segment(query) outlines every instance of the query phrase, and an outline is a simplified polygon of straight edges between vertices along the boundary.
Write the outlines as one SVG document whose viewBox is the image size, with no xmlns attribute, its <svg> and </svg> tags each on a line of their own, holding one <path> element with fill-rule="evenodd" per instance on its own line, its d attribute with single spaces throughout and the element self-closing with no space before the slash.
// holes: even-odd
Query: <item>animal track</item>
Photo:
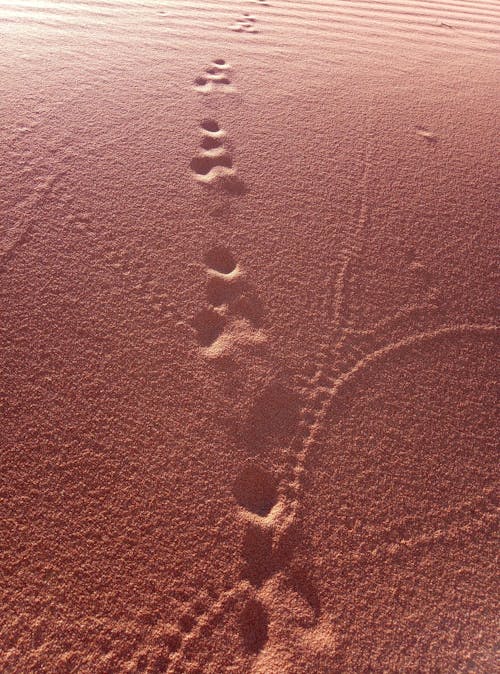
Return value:
<svg viewBox="0 0 500 674">
<path fill-rule="evenodd" d="M 235 172 L 231 155 L 225 147 L 224 142 L 225 132 L 221 129 L 216 121 L 211 119 L 204 119 L 200 125 L 200 129 L 202 136 L 200 143 L 200 149 L 198 155 L 191 160 L 190 167 L 197 180 L 206 184 L 210 183 L 217 179 L 234 177 Z"/>
<path fill-rule="evenodd" d="M 304 572 L 296 567 L 295 551 L 301 514 L 300 502 L 306 486 L 305 476 L 311 453 L 316 450 L 329 408 L 342 389 L 373 364 L 430 340 L 471 333 L 484 334 L 493 331 L 492 326 L 473 325 L 455 326 L 404 335 L 384 344 L 379 341 L 379 333 L 393 320 L 397 322 L 416 311 L 432 310 L 433 304 L 405 307 L 394 317 L 363 331 L 353 329 L 345 304 L 350 267 L 360 253 L 364 231 L 369 221 L 369 209 L 367 205 L 367 172 L 371 162 L 366 151 L 362 178 L 357 220 L 351 230 L 350 239 L 340 257 L 332 295 L 334 328 L 325 340 L 310 376 L 304 376 L 301 394 L 276 381 L 266 388 L 253 406 L 241 434 L 242 440 L 254 454 L 279 448 L 281 452 L 281 468 L 270 471 L 258 462 L 250 461 L 243 466 L 233 485 L 233 494 L 244 529 L 240 553 L 242 565 L 240 579 L 230 590 L 221 594 L 199 619 L 187 613 L 179 622 L 180 633 L 169 671 L 184 672 L 184 660 L 190 642 L 206 633 L 233 607 L 240 605 L 239 628 L 244 650 L 257 657 L 284 650 L 282 641 L 273 643 L 273 623 L 280 622 L 280 641 L 291 624 L 310 630 L 322 628 L 318 594 Z M 208 306 L 198 313 L 192 323 L 205 356 L 213 358 L 228 354 L 239 345 L 260 344 L 266 340 L 261 328 L 264 314 L 262 304 L 230 251 L 225 246 L 215 246 L 205 256 L 207 278 L 206 293 Z M 234 180 L 235 171 L 232 158 L 225 145 L 226 133 L 214 119 L 201 121 L 200 151 L 190 164 L 196 180 L 209 184 L 216 179 Z M 201 93 L 232 90 L 229 64 L 216 58 L 194 82 L 194 89 Z M 237 32 L 256 32 L 256 18 L 246 13 L 229 28 Z M 416 127 L 416 133 L 430 143 L 437 143 L 437 137 L 425 127 Z M 233 182 L 231 191 L 241 191 L 241 183 Z M 260 5 L 269 6 L 268 0 L 253 0 Z M 293 607 L 287 616 L 283 606 Z M 385 553 L 387 545 L 379 548 Z"/>
<path fill-rule="evenodd" d="M 200 125 L 203 131 L 207 133 L 212 135 L 212 137 L 220 137 L 226 134 L 221 130 L 218 124 L 215 120 L 209 119 L 204 119 Z"/>
<path fill-rule="evenodd" d="M 263 604 L 257 598 L 249 598 L 244 606 L 240 616 L 240 632 L 246 650 L 253 654 L 258 654 L 262 649 L 268 638 L 268 617 L 267 612 Z"/>
<path fill-rule="evenodd" d="M 228 249 L 223 246 L 218 246 L 208 251 L 205 257 L 205 262 L 208 268 L 222 275 L 226 275 L 230 274 L 236 270 L 237 264 L 234 257 Z"/>
<path fill-rule="evenodd" d="M 196 91 L 207 94 L 217 90 L 225 92 L 234 90 L 232 86 L 229 74 L 231 69 L 230 65 L 223 59 L 218 58 L 213 61 L 205 70 L 203 74 L 196 77 L 193 84 Z"/>
<path fill-rule="evenodd" d="M 259 454 L 269 446 L 286 446 L 294 435 L 297 429 L 300 419 L 300 413 L 303 402 L 300 396 L 285 384 L 277 379 L 265 386 L 251 407 L 246 422 L 243 427 L 242 440 L 252 454 Z"/>
<path fill-rule="evenodd" d="M 221 335 L 224 328 L 225 322 L 222 316 L 212 309 L 208 308 L 198 313 L 193 322 L 193 325 L 197 332 L 198 336 L 198 340 L 201 346 L 208 347 L 212 345 L 218 338 Z"/>
<path fill-rule="evenodd" d="M 263 311 L 262 305 L 256 293 L 246 279 L 235 259 L 229 250 L 222 246 L 217 246 L 208 251 L 204 258 L 207 268 L 207 298 L 209 306 L 198 313 L 191 323 L 196 331 L 199 344 L 206 349 L 206 356 L 215 357 L 226 354 L 239 344 L 259 344 L 265 342 L 265 337 L 260 328 L 262 323 Z"/>
<path fill-rule="evenodd" d="M 234 488 L 234 494 L 236 499 L 241 506 L 248 511 L 261 517 L 266 517 L 277 503 L 277 486 L 274 477 L 257 464 L 251 463 L 244 467 L 236 481 Z"/>
<path fill-rule="evenodd" d="M 256 33 L 257 31 L 255 24 L 257 19 L 248 13 L 244 13 L 243 16 L 230 26 L 230 29 L 236 32 L 241 32 Z"/>
</svg>

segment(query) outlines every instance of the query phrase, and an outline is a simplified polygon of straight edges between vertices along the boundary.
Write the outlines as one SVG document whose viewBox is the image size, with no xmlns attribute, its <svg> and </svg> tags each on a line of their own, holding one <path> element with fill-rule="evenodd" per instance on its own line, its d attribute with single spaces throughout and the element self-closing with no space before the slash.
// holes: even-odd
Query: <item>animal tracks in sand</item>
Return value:
<svg viewBox="0 0 500 674">
<path fill-rule="evenodd" d="M 267 469 L 264 461 L 250 460 L 242 466 L 234 482 L 233 493 L 243 529 L 240 581 L 234 586 L 241 588 L 236 603 L 241 609 L 239 628 L 243 648 L 256 659 L 251 670 L 256 674 L 272 671 L 286 671 L 288 659 L 292 662 L 295 643 L 299 649 L 310 651 L 312 660 L 324 662 L 335 656 L 336 633 L 321 610 L 318 594 L 304 572 L 296 568 L 294 549 L 300 515 L 299 507 L 309 455 L 315 450 L 329 407 L 344 387 L 366 369 L 403 351 L 437 340 L 496 334 L 496 327 L 487 325 L 464 324 L 423 331 L 376 347 L 372 333 L 367 345 L 352 351 L 348 341 L 356 337 L 352 329 L 345 328 L 344 342 L 338 338 L 331 348 L 338 361 L 328 357 L 328 348 L 323 352 L 317 368 L 308 379 L 300 400 L 285 387 L 275 382 L 265 389 L 251 411 L 248 428 L 256 427 L 260 446 L 267 441 L 280 454 L 284 470 Z M 213 275 L 231 276 L 239 271 L 237 262 L 226 249 L 213 249 L 205 259 Z M 383 321 L 372 330 L 383 341 L 387 322 Z M 290 406 L 293 412 L 280 418 L 280 406 Z M 277 436 L 269 431 L 276 423 L 282 428 Z M 390 545 L 381 543 L 379 553 L 392 549 Z M 399 320 L 407 315 L 402 311 Z"/>
<path fill-rule="evenodd" d="M 405 325 L 399 339 L 395 330 L 385 331 L 386 321 L 361 333 L 355 330 L 347 310 L 350 272 L 361 252 L 364 230 L 369 222 L 366 185 L 370 157 L 367 151 L 360 193 L 358 215 L 344 250 L 339 256 L 340 270 L 335 279 L 332 296 L 334 326 L 326 337 L 309 376 L 304 376 L 302 389 L 288 387 L 276 382 L 265 388 L 255 401 L 245 422 L 241 426 L 242 443 L 252 455 L 240 468 L 233 482 L 234 507 L 241 525 L 240 574 L 232 589 L 220 596 L 197 622 L 188 624 L 189 634 L 183 643 L 209 634 L 212 625 L 224 619 L 224 612 L 230 609 L 238 611 L 238 625 L 243 649 L 255 659 L 253 673 L 285 671 L 295 641 L 303 642 L 301 647 L 328 655 L 336 636 L 321 608 L 314 584 L 296 566 L 298 531 L 307 472 L 312 454 L 316 451 L 333 400 L 366 369 L 401 352 L 429 341 L 450 338 L 462 334 L 486 334 L 492 326 L 455 326 L 409 334 Z M 196 315 L 192 322 L 201 352 L 209 358 L 231 355 L 237 348 L 265 342 L 262 305 L 234 255 L 225 246 L 216 246 L 205 254 L 207 306 Z M 226 133 L 214 119 L 202 121 L 200 151 L 190 164 L 195 178 L 203 184 L 235 175 L 232 155 L 226 147 Z M 231 91 L 230 65 L 218 58 L 194 81 L 194 90 L 205 94 Z M 256 33 L 256 18 L 246 13 L 230 26 L 231 31 Z M 432 311 L 433 303 L 428 301 L 420 307 L 409 306 L 397 314 L 396 324 L 408 314 Z M 439 139 L 425 127 L 416 126 L 415 134 L 431 145 Z M 423 289 L 430 283 L 418 264 L 410 261 Z M 183 663 L 184 651 L 181 645 L 175 662 Z M 255 0 L 256 4 L 268 6 L 267 0 Z M 273 453 L 272 464 L 266 458 Z"/>
<path fill-rule="evenodd" d="M 273 476 L 259 465 L 255 463 L 249 463 L 244 467 L 236 481 L 234 488 L 234 494 L 237 501 L 244 510 L 261 518 L 265 518 L 271 511 L 277 502 L 277 486 L 276 481 Z"/>
<path fill-rule="evenodd" d="M 258 599 L 251 597 L 244 605 L 240 617 L 240 632 L 245 649 L 253 654 L 258 654 L 264 646 L 268 638 L 268 617 L 267 612 L 263 604 Z"/>
<path fill-rule="evenodd" d="M 226 92 L 234 91 L 230 76 L 231 66 L 223 59 L 217 58 L 205 69 L 204 73 L 196 77 L 193 83 L 194 89 L 200 93 L 207 94 L 217 91 Z"/>
<path fill-rule="evenodd" d="M 199 153 L 191 160 L 190 167 L 196 180 L 208 184 L 218 179 L 226 177 L 233 177 L 235 174 L 232 157 L 224 145 L 225 131 L 221 129 L 216 121 L 211 119 L 204 119 L 200 125 L 200 131 L 202 135 Z"/>
<path fill-rule="evenodd" d="M 232 31 L 239 32 L 254 33 L 258 33 L 256 26 L 257 19 L 248 13 L 244 13 L 242 17 L 238 19 L 231 25 L 229 27 Z"/>
<path fill-rule="evenodd" d="M 229 354 L 240 345 L 259 345 L 267 341 L 261 328 L 263 319 L 263 307 L 258 295 L 246 278 L 230 251 L 225 246 L 216 246 L 207 252 L 205 256 L 207 279 L 207 298 L 208 306 L 200 311 L 193 320 L 192 324 L 196 332 L 198 342 L 203 349 L 207 357 L 214 358 Z"/>
</svg>

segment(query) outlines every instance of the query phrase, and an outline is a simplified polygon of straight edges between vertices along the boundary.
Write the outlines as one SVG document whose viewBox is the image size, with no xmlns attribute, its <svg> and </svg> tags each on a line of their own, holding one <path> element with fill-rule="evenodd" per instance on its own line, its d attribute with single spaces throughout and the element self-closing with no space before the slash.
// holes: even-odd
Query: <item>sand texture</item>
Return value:
<svg viewBox="0 0 500 674">
<path fill-rule="evenodd" d="M 498 655 L 498 423 L 495 382 L 497 269 L 500 3 L 493 0 L 6 0 L 0 2 L 0 467 L 0 674 L 493 674 L 500 671 Z"/>
</svg>

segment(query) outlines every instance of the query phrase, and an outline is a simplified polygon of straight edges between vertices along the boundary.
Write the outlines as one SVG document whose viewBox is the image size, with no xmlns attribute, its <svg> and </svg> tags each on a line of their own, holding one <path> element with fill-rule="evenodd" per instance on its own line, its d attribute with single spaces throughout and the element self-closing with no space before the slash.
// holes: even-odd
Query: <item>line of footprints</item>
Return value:
<svg viewBox="0 0 500 674">
<path fill-rule="evenodd" d="M 233 90 L 231 83 L 230 74 L 231 66 L 223 59 L 215 59 L 205 70 L 203 74 L 195 78 L 194 83 L 194 87 L 196 91 L 207 94 L 219 89 L 224 92 Z"/>
<path fill-rule="evenodd" d="M 196 180 L 207 185 L 218 181 L 223 183 L 228 190 L 239 195 L 243 192 L 243 183 L 235 179 L 236 171 L 233 165 L 233 158 L 224 145 L 225 131 L 221 128 L 216 120 L 203 120 L 201 124 L 202 139 L 198 153 L 191 162 L 190 167 Z M 217 57 L 205 69 L 203 73 L 197 76 L 193 83 L 193 89 L 200 94 L 207 95 L 217 93 L 228 93 L 236 91 L 231 79 L 231 65 L 225 60 Z M 246 12 L 228 28 L 236 32 L 256 33 L 256 17 Z M 268 0 L 254 0 L 258 5 L 269 6 Z"/>
<path fill-rule="evenodd" d="M 230 29 L 236 32 L 256 33 L 257 29 L 255 25 L 257 21 L 255 17 L 248 13 L 244 13 L 243 16 L 230 26 Z"/>
<path fill-rule="evenodd" d="M 241 589 L 234 588 L 230 594 L 243 601 L 240 617 L 240 633 L 247 652 L 258 656 L 268 641 L 269 622 L 275 605 L 280 605 L 284 594 L 292 602 L 300 617 L 302 627 L 312 628 L 319 620 L 319 604 L 316 594 L 303 573 L 290 568 L 291 556 L 294 545 L 288 533 L 287 516 L 280 501 L 278 483 L 274 476 L 255 462 L 249 461 L 242 469 L 234 484 L 234 496 L 246 524 L 242 550 Z M 199 346 L 207 357 L 215 358 L 233 354 L 240 344 L 246 347 L 265 342 L 266 338 L 262 330 L 263 308 L 260 299 L 233 255 L 225 246 L 219 245 L 206 252 L 205 260 L 207 279 L 206 289 L 207 307 L 198 312 L 192 322 Z M 216 120 L 206 118 L 200 124 L 201 141 L 198 153 L 191 162 L 190 167 L 196 180 L 206 184 L 219 180 L 225 181 L 230 185 L 242 185 L 237 181 L 232 156 L 226 146 L 227 134 Z M 194 89 L 201 94 L 226 93 L 234 90 L 231 80 L 231 67 L 224 59 L 215 59 L 194 82 Z M 229 28 L 237 32 L 256 33 L 256 18 L 247 12 Z M 176 664 L 182 667 L 182 649 L 179 643 Z M 268 5 L 267 0 L 254 0 L 257 4 Z"/>
<path fill-rule="evenodd" d="M 223 246 L 217 246 L 210 250 L 205 257 L 207 276 L 207 285 L 206 290 L 208 307 L 200 311 L 195 317 L 192 323 L 197 335 L 198 342 L 208 357 L 216 357 L 227 354 L 241 344 L 262 344 L 266 338 L 261 328 L 263 320 L 263 307 L 258 295 L 246 278 L 243 271 L 229 250 Z"/>
<path fill-rule="evenodd" d="M 254 33 L 258 32 L 255 23 L 256 25 L 257 20 L 254 16 L 247 12 L 244 12 L 242 17 L 236 20 L 235 23 L 229 26 L 230 29 L 236 32 Z M 268 0 L 252 0 L 257 4 L 264 6 L 269 6 Z"/>
<path fill-rule="evenodd" d="M 234 178 L 235 174 L 232 157 L 230 153 L 225 146 L 225 141 L 226 133 L 214 119 L 203 119 L 200 125 L 201 140 L 199 152 L 192 160 L 190 166 L 196 179 L 203 183 L 208 184 L 218 179 L 230 179 Z"/>
</svg>

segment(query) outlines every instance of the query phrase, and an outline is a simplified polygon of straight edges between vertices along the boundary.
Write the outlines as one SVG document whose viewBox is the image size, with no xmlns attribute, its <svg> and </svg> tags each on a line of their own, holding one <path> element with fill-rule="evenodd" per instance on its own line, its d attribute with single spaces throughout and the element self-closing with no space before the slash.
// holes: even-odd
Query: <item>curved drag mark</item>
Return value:
<svg viewBox="0 0 500 674">
<path fill-rule="evenodd" d="M 319 388 L 325 397 L 315 419 L 309 426 L 309 432 L 304 439 L 301 450 L 297 456 L 297 463 L 294 471 L 295 479 L 292 485 L 294 496 L 287 518 L 289 525 L 296 518 L 298 510 L 298 502 L 303 485 L 303 481 L 306 471 L 306 463 L 323 427 L 323 423 L 332 403 L 345 384 L 372 365 L 385 359 L 400 351 L 445 337 L 473 335 L 490 336 L 496 335 L 499 329 L 497 325 L 481 324 L 460 324 L 458 325 L 445 327 L 432 331 L 419 333 L 388 344 L 368 354 L 359 360 L 347 371 L 339 375 L 334 381 L 332 386 Z"/>
<path fill-rule="evenodd" d="M 480 532 L 489 532 L 493 534 L 497 531 L 498 523 L 497 509 L 493 508 L 463 523 L 455 522 L 445 528 L 438 528 L 433 531 L 419 533 L 411 538 L 398 541 L 384 542 L 368 550 L 359 548 L 350 554 L 344 556 L 339 562 L 339 570 L 346 569 L 351 569 L 355 566 L 366 568 L 366 566 L 382 559 L 398 558 L 414 554 L 414 551 L 434 545 L 443 543 L 452 544 L 459 539 L 460 545 L 464 544 L 465 540 L 472 540 Z"/>
<path fill-rule="evenodd" d="M 368 366 L 385 357 L 398 351 L 446 336 L 457 335 L 477 334 L 481 335 L 488 334 L 496 334 L 499 326 L 486 324 L 460 324 L 455 326 L 449 326 L 432 331 L 419 333 L 392 343 L 380 348 L 361 359 L 348 371 L 337 378 L 333 386 L 329 389 L 331 396 L 330 400 L 337 394 L 342 385 Z"/>
</svg>

